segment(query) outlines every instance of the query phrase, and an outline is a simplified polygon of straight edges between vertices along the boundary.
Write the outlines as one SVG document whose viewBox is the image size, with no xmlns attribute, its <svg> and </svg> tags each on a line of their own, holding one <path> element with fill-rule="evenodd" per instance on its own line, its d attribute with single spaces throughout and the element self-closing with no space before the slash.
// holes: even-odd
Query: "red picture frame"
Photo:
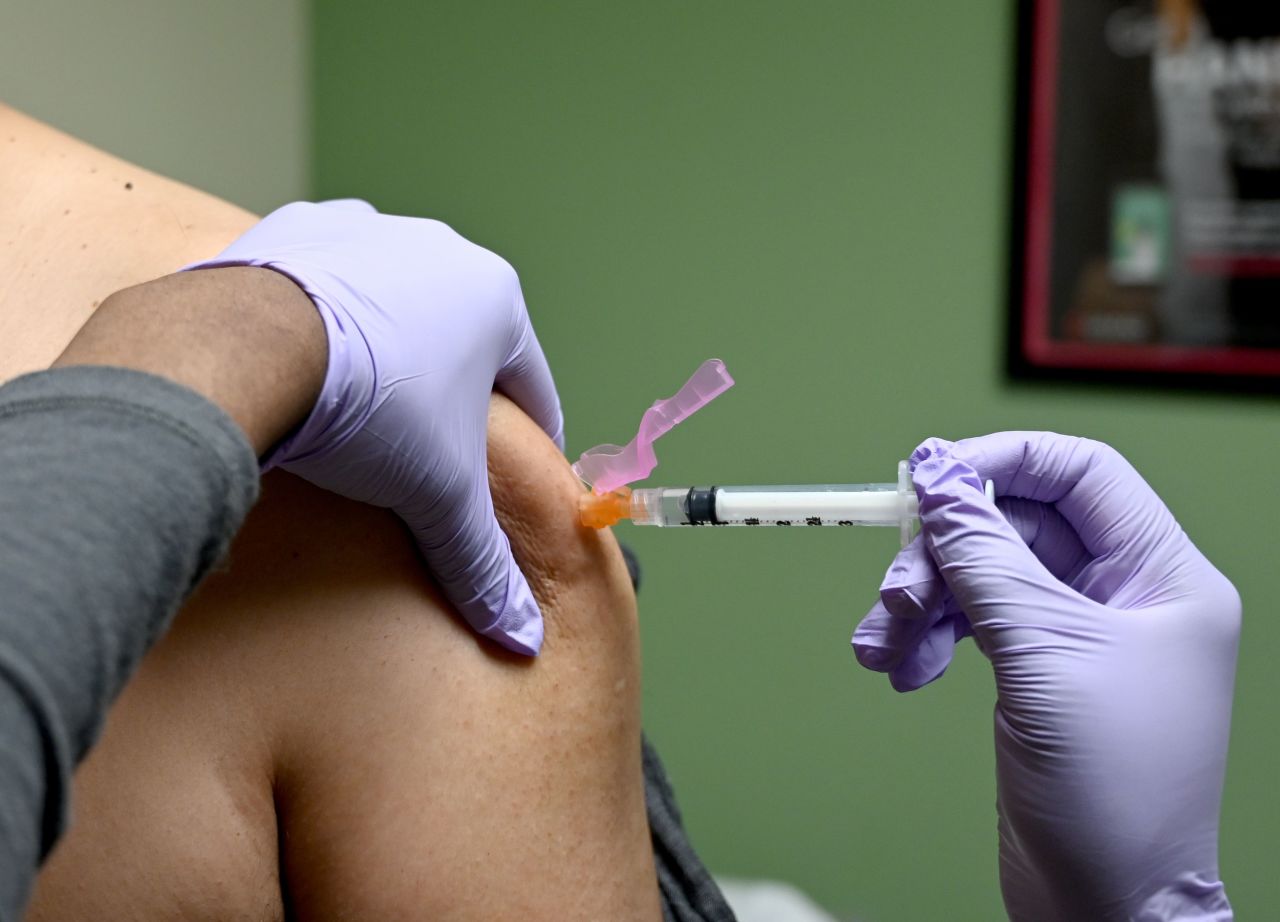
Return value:
<svg viewBox="0 0 1280 922">
<path fill-rule="evenodd" d="M 1109 0 L 1024 0 L 1018 3 L 1017 100 L 1010 269 L 1009 369 L 1015 377 L 1063 377 L 1280 391 L 1280 102 L 1266 110 L 1268 96 L 1280 101 L 1280 71 L 1273 77 L 1238 55 L 1280 53 L 1280 17 L 1263 4 L 1225 3 L 1207 12 L 1214 0 L 1157 0 L 1142 4 Z"/>
</svg>

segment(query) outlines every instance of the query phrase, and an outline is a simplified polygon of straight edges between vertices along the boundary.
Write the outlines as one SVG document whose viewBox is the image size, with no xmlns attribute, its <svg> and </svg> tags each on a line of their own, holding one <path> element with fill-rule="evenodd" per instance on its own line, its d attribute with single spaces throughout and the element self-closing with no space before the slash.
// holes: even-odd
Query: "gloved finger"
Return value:
<svg viewBox="0 0 1280 922">
<path fill-rule="evenodd" d="M 856 658 L 862 667 L 879 672 L 888 672 L 898 667 L 930 625 L 926 620 L 919 618 L 906 619 L 894 617 L 879 600 L 858 625 L 851 639 L 851 643 Z"/>
<path fill-rule="evenodd" d="M 526 579 L 512 556 L 509 541 L 494 518 L 489 538 L 490 548 L 489 559 L 483 567 L 466 573 L 463 578 L 441 584 L 442 591 L 458 612 L 476 632 L 517 653 L 533 656 L 539 652 L 543 641 L 543 623 L 540 610 Z M 434 574 L 436 569 L 428 555 L 427 564 Z"/>
<path fill-rule="evenodd" d="M 910 690 L 937 678 L 946 668 L 956 641 L 969 633 L 966 620 L 948 596 L 947 602 L 939 605 L 922 617 L 906 618 L 896 617 L 887 610 L 882 602 L 877 602 L 857 627 L 851 641 L 855 655 L 861 665 L 874 671 L 888 672 L 897 690 Z M 943 632 L 953 638 L 948 646 L 938 632 L 938 625 L 945 622 L 950 626 Z M 966 626 L 958 632 L 952 622 L 957 619 Z"/>
<path fill-rule="evenodd" d="M 898 618 L 911 619 L 924 618 L 936 610 L 940 611 L 948 591 L 925 547 L 922 535 L 918 535 L 896 555 L 883 580 L 880 589 L 880 599 L 887 611 Z"/>
<path fill-rule="evenodd" d="M 921 521 L 926 547 L 960 607 L 979 630 L 985 618 L 1017 617 L 1029 609 L 1047 614 L 1057 607 L 1050 602 L 1067 594 L 1076 595 L 1050 572 L 1001 512 L 985 495 L 982 478 L 967 463 L 945 452 L 933 454 L 928 442 L 915 452 L 913 478 L 919 497 Z M 1006 605 L 1001 602 L 1017 596 L 1018 604 Z"/>
<path fill-rule="evenodd" d="M 852 642 L 858 661 L 866 668 L 889 673 L 895 688 L 909 690 L 931 682 L 945 671 L 957 641 L 973 633 L 967 617 L 961 610 L 924 546 L 923 535 L 919 535 L 896 556 L 881 586 L 880 601 L 856 629 Z M 1072 530 L 1051 505 L 1014 498 L 998 500 L 998 507 L 1024 543 L 1054 577 L 1068 584 L 1091 559 Z"/>
<path fill-rule="evenodd" d="M 994 480 L 996 495 L 1020 497 L 1054 504 L 1093 558 L 1106 558 L 1108 579 L 1100 576 L 1091 583 L 1091 597 L 1106 598 L 1117 588 L 1116 581 L 1122 581 L 1161 548 L 1180 547 L 1185 539 L 1170 511 L 1131 465 L 1110 446 L 1091 440 L 1041 432 L 1006 432 L 957 442 L 950 449 L 950 456 L 969 465 L 983 478 Z"/>
<path fill-rule="evenodd" d="M 997 508 L 1048 571 L 1058 580 L 1074 588 L 1074 583 L 1082 570 L 1092 559 L 1073 529 L 1053 505 L 1015 497 L 997 499 Z"/>
<path fill-rule="evenodd" d="M 941 597 L 947 591 L 945 585 L 924 548 L 922 538 L 918 536 L 900 551 L 891 564 L 881 585 L 880 598 L 858 625 L 851 640 L 855 655 L 861 665 L 874 671 L 887 672 L 897 667 L 912 650 L 920 638 L 941 615 Z"/>
<path fill-rule="evenodd" d="M 540 610 L 527 581 L 513 557 L 508 539 L 496 519 L 483 466 L 477 474 L 464 465 L 447 496 L 407 509 L 396 509 L 411 530 L 426 563 L 448 601 L 476 632 L 490 638 L 508 649 L 526 655 L 537 655 L 543 641 L 543 624 Z"/>
<path fill-rule="evenodd" d="M 479 588 L 478 595 L 465 601 L 454 600 L 459 612 L 477 632 L 494 640 L 506 648 L 523 655 L 536 656 L 540 651 L 544 636 L 544 627 L 540 608 L 523 573 L 512 555 L 509 540 L 494 518 L 492 535 L 498 564 Z M 496 592 L 491 595 L 490 588 L 501 591 L 501 604 Z"/>
<path fill-rule="evenodd" d="M 316 203 L 322 206 L 339 210 L 362 213 L 377 213 L 377 209 L 370 203 L 360 198 L 343 198 L 326 200 Z"/>
<path fill-rule="evenodd" d="M 950 613 L 939 619 L 920 637 L 909 656 L 904 657 L 901 663 L 889 672 L 890 685 L 899 692 L 913 691 L 939 678 L 951 663 L 957 642 L 974 633 L 966 617 L 958 613 Z"/>
<path fill-rule="evenodd" d="M 1015 498 L 997 498 L 997 506 L 1024 542 L 1054 577 L 1070 585 L 1091 559 L 1074 531 L 1052 505 Z M 940 610 L 949 600 L 950 592 L 924 545 L 923 535 L 918 535 L 894 559 L 881 585 L 880 597 L 885 609 L 895 617 L 909 619 L 926 617 Z"/>
<path fill-rule="evenodd" d="M 518 287 L 514 295 L 518 299 L 516 319 L 517 328 L 512 347 L 495 379 L 495 384 L 550 436 L 562 452 L 564 448 L 564 427 L 561 406 L 549 365 L 529 319 L 523 296 Z"/>
</svg>

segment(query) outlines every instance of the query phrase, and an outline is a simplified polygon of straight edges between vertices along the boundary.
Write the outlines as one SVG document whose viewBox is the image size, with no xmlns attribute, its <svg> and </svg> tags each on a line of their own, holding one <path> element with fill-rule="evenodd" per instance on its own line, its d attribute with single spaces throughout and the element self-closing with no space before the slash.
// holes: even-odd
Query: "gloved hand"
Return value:
<svg viewBox="0 0 1280 922">
<path fill-rule="evenodd" d="M 516 274 L 508 263 L 436 221 L 378 214 L 367 202 L 292 203 L 274 211 L 213 259 L 187 269 L 243 265 L 271 268 L 291 278 L 309 295 L 322 317 L 328 338 L 329 362 L 320 398 L 308 419 L 264 460 L 264 470 L 277 465 L 321 487 L 362 502 L 391 508 L 405 521 L 445 595 L 474 629 L 518 653 L 537 654 L 543 637 L 541 614 L 494 515 L 486 468 L 487 413 L 491 391 L 497 385 L 563 448 L 561 409 L 548 365 L 532 328 Z"/>
<path fill-rule="evenodd" d="M 1119 454 L 1102 443 L 1052 434 L 1012 432 L 952 443 L 930 439 L 911 458 L 923 532 L 895 560 L 882 584 L 880 601 L 858 627 L 852 642 L 861 664 L 889 674 L 895 689 L 912 690 L 942 675 L 957 640 L 971 632 L 994 668 L 997 691 L 995 728 L 1002 893 L 1011 919 L 1029 922 L 1128 920 L 1225 920 L 1233 917 L 1218 873 L 1217 842 L 1240 618 L 1240 600 L 1231 583 L 1201 555 L 1154 492 Z M 999 508 L 984 497 L 983 481 L 993 479 Z"/>
</svg>

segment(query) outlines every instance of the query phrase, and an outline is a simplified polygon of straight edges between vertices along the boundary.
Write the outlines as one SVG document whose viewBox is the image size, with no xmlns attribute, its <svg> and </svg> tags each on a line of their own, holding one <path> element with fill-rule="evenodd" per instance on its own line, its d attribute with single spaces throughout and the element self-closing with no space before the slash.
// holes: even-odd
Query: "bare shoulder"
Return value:
<svg viewBox="0 0 1280 922">
<path fill-rule="evenodd" d="M 48 366 L 104 297 L 119 289 L 170 273 L 184 264 L 214 254 L 254 223 L 253 215 L 219 199 L 116 158 L 0 103 L 0 343 L 0 381 Z"/>
</svg>

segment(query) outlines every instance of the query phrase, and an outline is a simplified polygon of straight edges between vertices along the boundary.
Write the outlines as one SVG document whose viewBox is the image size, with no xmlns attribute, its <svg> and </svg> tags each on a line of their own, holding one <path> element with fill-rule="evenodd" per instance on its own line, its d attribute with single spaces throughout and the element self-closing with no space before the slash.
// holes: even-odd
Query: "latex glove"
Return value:
<svg viewBox="0 0 1280 922">
<path fill-rule="evenodd" d="M 324 321 L 330 359 L 320 398 L 307 421 L 264 460 L 264 470 L 277 465 L 321 487 L 359 501 L 390 508 L 405 521 L 445 595 L 475 630 L 520 653 L 536 654 L 543 637 L 541 614 L 494 515 L 486 468 L 487 415 L 491 390 L 501 388 L 563 448 L 562 417 L 550 370 L 531 325 L 516 274 L 508 263 L 437 221 L 379 214 L 366 202 L 290 203 L 269 215 L 215 258 L 187 269 L 240 265 L 267 267 L 289 276 L 310 296 Z"/>
<path fill-rule="evenodd" d="M 885 577 L 880 601 L 858 627 L 852 642 L 862 665 L 885 672 L 899 691 L 920 687 L 945 671 L 956 641 L 971 630 L 994 668 L 997 692 L 995 723 L 1001 883 L 1006 906 L 1013 920 L 1224 920 L 1233 917 L 1218 873 L 1217 842 L 1240 618 L 1240 600 L 1234 588 L 1196 549 L 1159 498 L 1119 453 L 1101 443 L 1047 433 L 1013 432 L 956 442 L 929 440 L 910 459 L 922 516 L 922 534 L 899 555 Z M 984 498 L 983 481 L 993 479 L 1000 509 Z"/>
</svg>

